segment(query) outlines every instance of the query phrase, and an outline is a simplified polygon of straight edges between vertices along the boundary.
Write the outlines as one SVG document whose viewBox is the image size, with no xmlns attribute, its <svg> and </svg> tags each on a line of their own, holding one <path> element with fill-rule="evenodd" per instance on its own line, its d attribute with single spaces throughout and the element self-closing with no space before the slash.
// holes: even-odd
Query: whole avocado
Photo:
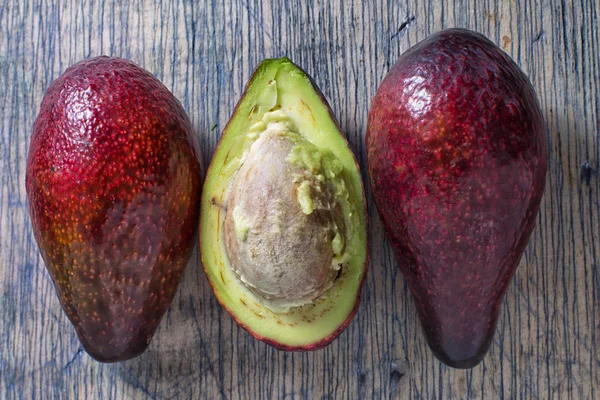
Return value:
<svg viewBox="0 0 600 400">
<path fill-rule="evenodd" d="M 470 368 L 478 364 L 487 352 L 495 330 L 500 304 L 534 227 L 546 180 L 547 158 L 546 128 L 535 92 L 527 77 L 513 60 L 483 35 L 463 29 L 450 29 L 433 35 L 402 54 L 380 86 L 371 106 L 366 137 L 368 166 L 376 206 L 395 253 L 398 264 L 410 287 L 430 347 L 439 359 L 453 367 Z"/>
<path fill-rule="evenodd" d="M 75 328 L 83 347 L 95 359 L 104 362 L 126 360 L 141 354 L 146 348 L 175 294 L 180 278 L 190 256 L 197 228 L 202 171 L 194 145 L 191 123 L 180 103 L 159 80 L 130 61 L 118 58 L 98 57 L 78 62 L 51 84 L 44 97 L 35 123 L 27 161 L 26 186 L 34 234 L 64 310 Z"/>
</svg>

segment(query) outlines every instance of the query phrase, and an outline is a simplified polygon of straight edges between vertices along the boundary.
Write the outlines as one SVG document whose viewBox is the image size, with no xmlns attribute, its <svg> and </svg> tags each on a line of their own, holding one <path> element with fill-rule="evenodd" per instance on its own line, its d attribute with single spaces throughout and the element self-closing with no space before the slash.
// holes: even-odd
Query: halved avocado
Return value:
<svg viewBox="0 0 600 400">
<path fill-rule="evenodd" d="M 218 300 L 237 322 L 256 338 L 283 350 L 314 350 L 326 346 L 347 327 L 356 312 L 368 263 L 367 222 L 364 190 L 357 163 L 324 98 L 310 77 L 287 58 L 264 60 L 256 70 L 222 135 L 208 170 L 201 201 L 200 247 L 203 265 L 209 282 Z"/>
</svg>

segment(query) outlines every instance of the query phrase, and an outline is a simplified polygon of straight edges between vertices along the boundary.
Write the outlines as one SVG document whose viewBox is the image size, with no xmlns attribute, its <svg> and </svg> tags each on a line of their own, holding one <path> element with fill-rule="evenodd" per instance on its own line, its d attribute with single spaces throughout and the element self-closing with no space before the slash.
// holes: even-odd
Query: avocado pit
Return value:
<svg viewBox="0 0 600 400">
<path fill-rule="evenodd" d="M 271 311 L 279 313 L 288 312 L 290 308 L 309 304 L 331 288 L 343 263 L 345 230 L 344 215 L 336 194 L 346 192 L 340 175 L 342 168 L 333 155 L 323 153 L 301 135 L 281 109 L 266 113 L 262 120 L 250 128 L 249 137 L 256 138 L 240 161 L 241 165 L 233 181 L 227 202 L 227 211 L 224 224 L 225 245 L 231 266 L 243 284 Z"/>
</svg>

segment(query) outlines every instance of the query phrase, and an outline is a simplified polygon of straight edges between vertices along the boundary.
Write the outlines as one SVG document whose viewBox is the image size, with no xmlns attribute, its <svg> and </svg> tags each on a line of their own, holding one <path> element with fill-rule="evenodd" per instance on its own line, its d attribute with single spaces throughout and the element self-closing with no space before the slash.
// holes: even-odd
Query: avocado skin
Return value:
<svg viewBox="0 0 600 400">
<path fill-rule="evenodd" d="M 128 60 L 105 57 L 98 57 L 82 61 L 69 68 L 47 90 L 34 126 L 27 163 L 26 186 L 34 234 L 62 306 L 73 325 L 85 350 L 98 361 L 111 362 L 126 360 L 141 354 L 147 347 L 175 293 L 182 273 L 190 256 L 197 228 L 202 170 L 194 144 L 191 123 L 181 105 L 168 89 L 149 73 Z"/>
<path fill-rule="evenodd" d="M 500 303 L 533 230 L 545 184 L 547 164 L 546 128 L 533 87 L 516 63 L 483 35 L 463 29 L 450 29 L 431 36 L 401 55 L 378 89 L 370 111 L 366 141 L 369 172 L 376 206 L 395 253 L 398 265 L 409 284 L 428 343 L 438 359 L 452 367 L 471 368 L 478 364 L 487 352 L 495 330 Z"/>
</svg>

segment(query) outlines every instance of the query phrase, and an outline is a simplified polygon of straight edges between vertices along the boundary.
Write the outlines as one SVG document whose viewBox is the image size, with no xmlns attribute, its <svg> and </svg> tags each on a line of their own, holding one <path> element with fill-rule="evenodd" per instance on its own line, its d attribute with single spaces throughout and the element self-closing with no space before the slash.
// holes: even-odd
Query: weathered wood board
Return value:
<svg viewBox="0 0 600 400">
<path fill-rule="evenodd" d="M 0 399 L 29 398 L 283 398 L 428 398 L 527 398 L 600 399 L 600 148 L 600 3 L 596 0 L 567 1 L 511 0 L 348 1 L 336 0 L 110 1 L 0 0 L 0 335 Z M 32 125 L 46 87 L 71 64 L 83 58 L 103 54 L 127 57 L 154 73 L 180 99 L 191 118 L 207 165 L 221 132 L 254 67 L 264 58 L 287 55 L 311 74 L 328 99 L 365 173 L 364 135 L 370 101 L 386 72 L 404 50 L 437 30 L 456 25 L 482 31 L 511 55 L 529 76 L 538 93 L 547 124 L 550 158 L 547 187 L 534 234 L 507 294 L 491 351 L 480 366 L 468 371 L 449 369 L 434 359 L 423 338 L 412 301 L 385 238 L 367 186 L 370 211 L 371 263 L 357 316 L 348 329 L 330 347 L 310 353 L 282 353 L 252 338 L 217 304 L 204 276 L 196 249 L 176 297 L 147 352 L 137 359 L 117 364 L 98 364 L 85 354 L 60 306 L 32 235 L 25 191 L 25 165 Z"/>
</svg>

